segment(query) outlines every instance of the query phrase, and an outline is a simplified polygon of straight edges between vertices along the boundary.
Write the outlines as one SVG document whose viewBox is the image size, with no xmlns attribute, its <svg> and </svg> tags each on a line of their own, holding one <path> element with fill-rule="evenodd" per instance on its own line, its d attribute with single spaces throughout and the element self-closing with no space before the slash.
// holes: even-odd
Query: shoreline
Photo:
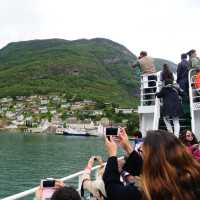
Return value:
<svg viewBox="0 0 200 200">
<path fill-rule="evenodd" d="M 1 128 L 0 129 L 0 133 L 5 132 L 3 133 L 9 132 L 10 133 L 14 132 L 15 133 L 19 132 L 23 132 L 23 131 L 17 128 L 15 129 Z"/>
</svg>

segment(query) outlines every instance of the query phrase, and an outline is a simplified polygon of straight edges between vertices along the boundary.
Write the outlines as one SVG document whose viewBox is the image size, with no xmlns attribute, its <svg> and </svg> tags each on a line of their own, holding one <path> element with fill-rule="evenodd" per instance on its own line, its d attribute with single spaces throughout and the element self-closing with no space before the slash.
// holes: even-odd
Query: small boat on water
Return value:
<svg viewBox="0 0 200 200">
<path fill-rule="evenodd" d="M 68 127 L 70 128 L 65 128 L 63 131 L 63 135 L 72 136 L 89 136 L 91 135 L 84 130 L 81 130 L 75 129 Z"/>
<path fill-rule="evenodd" d="M 60 127 L 56 129 L 56 134 L 59 135 L 64 135 L 79 136 L 96 136 L 94 137 L 102 136 L 104 135 L 102 131 L 100 131 L 98 127 L 88 128 L 83 128 L 79 129 L 81 128 L 68 127 L 66 128 Z"/>
</svg>

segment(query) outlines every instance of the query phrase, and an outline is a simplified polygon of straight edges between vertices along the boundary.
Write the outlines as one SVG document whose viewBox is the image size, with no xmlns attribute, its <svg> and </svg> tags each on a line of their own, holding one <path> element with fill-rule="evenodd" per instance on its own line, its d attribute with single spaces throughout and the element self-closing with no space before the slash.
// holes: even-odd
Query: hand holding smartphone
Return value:
<svg viewBox="0 0 200 200">
<path fill-rule="evenodd" d="M 52 196 L 55 190 L 55 179 L 49 178 L 45 179 L 43 179 L 41 180 L 42 196 L 42 200 L 49 200 Z"/>
<path fill-rule="evenodd" d="M 112 136 L 116 138 L 118 137 L 118 132 L 119 128 L 115 127 L 107 127 L 106 130 L 106 136 L 110 141 L 110 136 Z"/>
</svg>

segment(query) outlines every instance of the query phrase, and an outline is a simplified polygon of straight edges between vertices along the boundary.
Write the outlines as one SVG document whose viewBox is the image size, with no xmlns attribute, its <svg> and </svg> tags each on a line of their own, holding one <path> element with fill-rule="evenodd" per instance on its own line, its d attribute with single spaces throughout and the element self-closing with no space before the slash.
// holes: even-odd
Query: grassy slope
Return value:
<svg viewBox="0 0 200 200">
<path fill-rule="evenodd" d="M 133 100 L 133 91 L 137 83 L 132 79 L 132 73 L 133 73 L 128 65 L 133 62 L 135 57 L 124 47 L 109 40 L 101 39 L 85 40 L 69 41 L 57 39 L 53 39 L 51 40 L 39 40 L 23 42 L 11 43 L 0 51 L 0 86 L 1 92 L 0 96 L 28 95 L 37 93 L 41 94 L 54 93 L 59 93 L 76 94 L 83 98 L 94 98 L 105 101 L 110 101 L 122 104 L 132 104 Z"/>
<path fill-rule="evenodd" d="M 82 98 L 89 98 L 116 103 L 123 105 L 136 105 L 135 97 L 138 92 L 138 79 L 139 81 L 138 71 L 133 71 L 130 66 L 131 64 L 135 62 L 136 57 L 127 49 L 123 46 L 107 39 L 96 38 L 91 40 L 82 40 L 70 41 L 59 39 L 39 40 L 11 43 L 4 48 L 0 50 L 0 97 L 8 96 L 57 93 L 64 94 L 76 95 Z"/>
</svg>

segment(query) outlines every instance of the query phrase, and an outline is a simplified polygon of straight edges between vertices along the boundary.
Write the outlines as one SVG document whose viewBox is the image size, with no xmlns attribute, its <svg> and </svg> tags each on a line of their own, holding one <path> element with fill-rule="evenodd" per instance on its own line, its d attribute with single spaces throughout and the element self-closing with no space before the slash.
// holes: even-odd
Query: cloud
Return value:
<svg viewBox="0 0 200 200">
<path fill-rule="evenodd" d="M 40 32 L 41 23 L 40 18 L 40 13 L 38 13 L 38 1 L 26 0 L 15 1 L 11 0 L 1 0 L 0 3 L 1 3 L 0 14 L 0 25 L 1 29 L 0 36 L 0 46 L 4 45 L 9 42 L 14 41 L 30 39 L 32 36 L 33 38 L 35 34 Z"/>
<path fill-rule="evenodd" d="M 83 0 L 20 0 L 16 1 L 10 0 L 0 0 L 1 5 L 0 10 L 0 25 L 1 29 L 0 36 L 0 48 L 9 42 L 15 41 L 36 39 L 53 38 L 61 38 L 69 40 L 73 40 L 83 38 L 87 38 L 102 37 L 111 39 L 124 45 L 129 48 L 132 52 L 137 54 L 142 50 L 147 50 L 151 56 L 166 58 L 178 62 L 180 53 L 195 47 L 198 51 L 200 40 L 200 30 L 198 24 L 200 20 L 199 12 L 200 4 L 198 0 L 172 0 L 164 1 L 156 0 L 152 1 L 144 0 Z"/>
</svg>

